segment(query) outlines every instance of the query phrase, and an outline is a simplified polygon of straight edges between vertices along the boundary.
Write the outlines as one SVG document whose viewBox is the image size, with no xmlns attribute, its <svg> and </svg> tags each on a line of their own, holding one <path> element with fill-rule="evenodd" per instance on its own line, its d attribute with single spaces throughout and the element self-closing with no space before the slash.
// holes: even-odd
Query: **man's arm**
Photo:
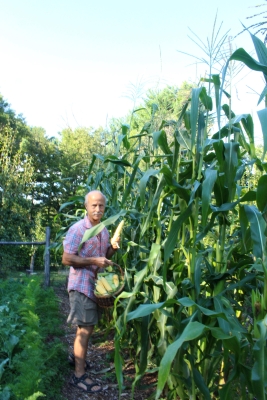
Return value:
<svg viewBox="0 0 267 400">
<path fill-rule="evenodd" d="M 62 258 L 62 263 L 65 265 L 71 266 L 74 268 L 81 268 L 88 269 L 89 265 L 94 265 L 100 268 L 104 268 L 110 265 L 112 265 L 112 261 L 105 257 L 81 257 L 77 255 L 64 252 Z"/>
<path fill-rule="evenodd" d="M 109 246 L 106 254 L 106 257 L 109 259 L 116 253 L 117 249 L 118 248 L 114 248 L 111 246 Z"/>
</svg>

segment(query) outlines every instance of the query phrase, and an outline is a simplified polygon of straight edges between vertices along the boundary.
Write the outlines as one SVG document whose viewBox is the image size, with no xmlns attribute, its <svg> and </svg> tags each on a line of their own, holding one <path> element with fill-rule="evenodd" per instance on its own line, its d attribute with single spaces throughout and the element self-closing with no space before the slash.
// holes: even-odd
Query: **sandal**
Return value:
<svg viewBox="0 0 267 400">
<path fill-rule="evenodd" d="M 68 361 L 71 366 L 75 367 L 75 358 L 73 353 L 70 353 L 68 356 Z M 92 369 L 92 365 L 86 360 L 85 361 L 85 371 L 89 371 L 87 370 Z"/>
<path fill-rule="evenodd" d="M 84 373 L 86 374 L 82 375 L 80 378 L 76 377 L 73 373 L 72 380 L 70 383 L 73 387 L 74 386 L 87 393 L 91 393 L 91 394 L 100 392 L 102 389 L 99 384 L 92 381 L 91 385 L 87 383 L 86 380 L 88 378 L 88 374 Z M 93 390 L 91 389 L 95 387 L 99 387 L 99 389 L 95 390 Z M 79 385 L 80 383 L 84 385 L 86 388 L 86 389 Z"/>
</svg>

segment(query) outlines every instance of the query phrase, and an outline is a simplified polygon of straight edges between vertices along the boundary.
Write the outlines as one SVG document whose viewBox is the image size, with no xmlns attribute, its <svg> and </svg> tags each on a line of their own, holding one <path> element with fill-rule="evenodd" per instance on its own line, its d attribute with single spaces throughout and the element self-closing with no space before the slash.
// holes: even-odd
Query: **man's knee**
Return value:
<svg viewBox="0 0 267 400">
<path fill-rule="evenodd" d="M 77 335 L 80 335 L 86 337 L 90 337 L 90 336 L 92 333 L 94 329 L 94 326 L 78 326 L 77 329 Z"/>
</svg>

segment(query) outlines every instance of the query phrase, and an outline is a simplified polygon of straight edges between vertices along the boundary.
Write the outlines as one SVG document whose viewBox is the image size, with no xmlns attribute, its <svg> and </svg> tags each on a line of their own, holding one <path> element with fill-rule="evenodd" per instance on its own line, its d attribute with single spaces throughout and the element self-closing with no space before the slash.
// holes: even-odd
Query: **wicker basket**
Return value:
<svg viewBox="0 0 267 400">
<path fill-rule="evenodd" d="M 107 307 L 113 307 L 116 297 L 123 291 L 124 287 L 124 283 L 123 282 L 116 292 L 112 292 L 111 294 L 102 294 L 102 295 L 94 293 L 95 296 L 97 300 L 98 305 L 101 307 L 109 308 Z M 116 272 L 120 274 L 123 279 L 124 277 L 124 273 L 122 269 L 119 265 L 114 263 L 113 266 L 117 267 L 117 271 Z"/>
</svg>

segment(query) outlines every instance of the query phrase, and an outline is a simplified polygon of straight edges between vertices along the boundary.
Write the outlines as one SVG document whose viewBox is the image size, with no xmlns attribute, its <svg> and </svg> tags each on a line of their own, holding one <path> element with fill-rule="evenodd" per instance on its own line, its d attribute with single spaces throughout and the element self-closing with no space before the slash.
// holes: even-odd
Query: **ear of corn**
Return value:
<svg viewBox="0 0 267 400">
<path fill-rule="evenodd" d="M 112 272 L 114 273 L 103 274 L 99 274 L 96 282 L 95 291 L 98 294 L 106 294 L 111 293 L 117 291 L 117 290 L 120 285 L 120 279 L 117 273 Z"/>
<path fill-rule="evenodd" d="M 117 239 L 120 235 L 122 231 L 124 224 L 124 220 L 122 220 L 119 224 L 113 236 L 113 239 Z"/>
<path fill-rule="evenodd" d="M 117 242 L 119 238 L 123 228 L 124 222 L 124 220 L 122 220 L 119 224 L 111 240 L 111 244 L 114 243 L 119 244 Z"/>
<path fill-rule="evenodd" d="M 107 281 L 106 278 L 102 277 L 101 278 L 101 282 L 105 289 L 109 292 L 113 291 L 112 290 L 112 287 L 110 285 Z"/>
<path fill-rule="evenodd" d="M 97 280 L 97 284 L 101 286 L 105 289 L 105 287 L 102 282 L 102 278 L 100 278 Z"/>
<path fill-rule="evenodd" d="M 102 285 L 98 284 L 96 286 L 96 291 L 101 294 L 105 294 L 108 292 L 106 290 Z"/>
<path fill-rule="evenodd" d="M 119 285 L 119 278 L 117 274 L 114 274 L 112 278 L 113 280 L 113 282 L 116 287 L 116 289 Z"/>
</svg>

